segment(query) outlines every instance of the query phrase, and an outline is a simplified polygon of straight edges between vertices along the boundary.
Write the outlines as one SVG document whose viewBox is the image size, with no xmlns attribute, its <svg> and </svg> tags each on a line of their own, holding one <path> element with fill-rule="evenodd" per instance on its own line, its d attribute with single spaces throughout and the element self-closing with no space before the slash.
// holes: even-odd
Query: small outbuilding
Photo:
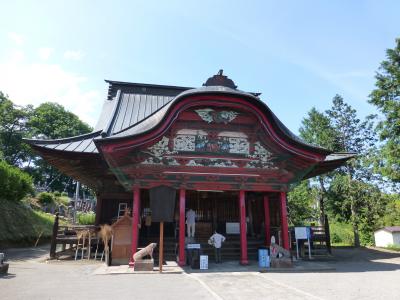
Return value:
<svg viewBox="0 0 400 300">
<path fill-rule="evenodd" d="M 389 226 L 391 227 L 386 227 L 379 229 L 374 232 L 375 244 L 375 246 L 380 247 L 387 247 L 387 246 L 395 244 L 400 245 L 400 226 Z"/>
</svg>

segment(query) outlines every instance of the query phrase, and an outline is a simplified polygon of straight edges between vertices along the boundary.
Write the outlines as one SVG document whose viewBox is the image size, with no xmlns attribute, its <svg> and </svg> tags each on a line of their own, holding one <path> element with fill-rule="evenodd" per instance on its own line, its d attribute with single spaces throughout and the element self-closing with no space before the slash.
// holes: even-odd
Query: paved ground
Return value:
<svg viewBox="0 0 400 300">
<path fill-rule="evenodd" d="M 192 300 L 203 299 L 349 299 L 400 299 L 400 253 L 385 252 L 371 249 L 347 250 L 335 250 L 334 259 L 318 262 L 319 266 L 325 266 L 328 271 L 310 272 L 305 267 L 292 273 L 284 272 L 258 273 L 255 266 L 242 268 L 234 263 L 227 263 L 217 266 L 210 264 L 210 272 L 201 272 L 188 269 L 166 274 L 118 274 L 98 275 L 104 267 L 99 263 L 87 262 L 56 262 L 46 263 L 42 261 L 47 252 L 47 248 L 31 249 L 9 250 L 10 266 L 10 274 L 0 278 L 0 299 L 148 299 L 188 299 Z"/>
</svg>

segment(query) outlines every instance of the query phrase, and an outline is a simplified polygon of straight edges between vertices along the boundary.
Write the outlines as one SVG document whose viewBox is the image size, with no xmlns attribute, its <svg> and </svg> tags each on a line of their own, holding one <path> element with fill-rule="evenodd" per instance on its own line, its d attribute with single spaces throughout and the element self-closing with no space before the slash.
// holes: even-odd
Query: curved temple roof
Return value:
<svg viewBox="0 0 400 300">
<path fill-rule="evenodd" d="M 343 164 L 347 160 L 355 155 L 351 153 L 336 153 L 305 142 L 291 132 L 274 114 L 265 103 L 258 98 L 259 93 L 247 93 L 232 87 L 212 85 L 219 81 L 214 80 L 208 85 L 198 88 L 131 83 L 105 80 L 109 85 L 108 96 L 104 103 L 100 117 L 92 133 L 82 135 L 64 139 L 48 140 L 25 139 L 38 152 L 46 151 L 47 155 L 51 152 L 59 154 L 65 152 L 78 155 L 85 154 L 101 155 L 96 145 L 110 142 L 116 139 L 123 139 L 142 134 L 151 130 L 161 123 L 175 103 L 190 96 L 210 94 L 235 96 L 243 98 L 260 108 L 267 116 L 275 130 L 290 144 L 325 155 L 326 159 L 305 175 L 306 179 L 332 170 Z"/>
</svg>

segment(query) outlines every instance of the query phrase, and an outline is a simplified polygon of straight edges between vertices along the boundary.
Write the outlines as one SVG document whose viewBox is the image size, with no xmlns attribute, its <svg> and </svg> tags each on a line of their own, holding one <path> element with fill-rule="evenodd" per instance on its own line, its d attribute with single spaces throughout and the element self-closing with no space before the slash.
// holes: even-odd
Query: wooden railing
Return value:
<svg viewBox="0 0 400 300">
<path fill-rule="evenodd" d="M 98 226 L 90 225 L 65 225 L 59 226 L 59 215 L 60 214 L 56 213 L 55 221 L 54 221 L 51 241 L 50 252 L 50 258 L 54 259 L 60 254 L 64 252 L 66 248 L 66 245 L 70 245 L 71 250 L 78 242 L 77 232 L 85 230 L 91 232 L 90 236 L 91 244 L 94 244 L 91 242 L 97 242 L 97 232 L 100 228 Z M 57 245 L 62 245 L 61 251 L 57 252 Z"/>
</svg>

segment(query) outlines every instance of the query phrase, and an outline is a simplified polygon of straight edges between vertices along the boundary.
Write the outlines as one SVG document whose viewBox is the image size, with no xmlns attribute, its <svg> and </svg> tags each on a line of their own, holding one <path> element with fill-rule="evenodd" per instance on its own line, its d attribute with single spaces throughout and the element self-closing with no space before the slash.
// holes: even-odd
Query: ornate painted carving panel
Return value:
<svg viewBox="0 0 400 300">
<path fill-rule="evenodd" d="M 202 118 L 202 119 L 208 123 L 212 123 L 213 122 L 218 123 L 222 123 L 227 124 L 233 120 L 237 117 L 239 113 L 234 111 L 220 111 L 210 108 L 205 108 L 203 109 L 198 109 L 194 111 Z"/>
<path fill-rule="evenodd" d="M 253 159 L 255 159 L 247 163 L 246 168 L 250 168 L 275 169 L 276 168 L 271 160 L 272 156 L 272 153 L 267 150 L 267 149 L 263 147 L 259 141 L 256 141 L 254 145 L 254 152 L 252 155 L 248 155 L 248 157 Z"/>
<path fill-rule="evenodd" d="M 154 165 L 165 165 L 178 166 L 179 164 L 175 159 L 167 156 L 166 155 L 176 154 L 178 152 L 174 151 L 170 151 L 168 145 L 169 147 L 169 138 L 164 136 L 162 139 L 152 146 L 150 147 L 146 150 L 141 151 L 143 155 L 149 156 L 141 163 L 143 164 Z"/>
<path fill-rule="evenodd" d="M 237 168 L 238 166 L 234 164 L 231 160 L 226 159 L 222 159 L 208 158 L 210 159 L 205 158 L 202 158 L 198 159 L 193 159 L 189 161 L 186 165 L 187 166 L 191 166 L 210 167 L 218 167 L 233 168 Z"/>
<path fill-rule="evenodd" d="M 164 136 L 161 140 L 146 150 L 140 151 L 146 158 L 140 164 L 147 165 L 182 166 L 195 167 L 216 167 L 235 168 L 239 167 L 265 169 L 276 169 L 272 160 L 272 155 L 258 140 L 254 145 L 254 152 L 250 155 L 250 144 L 247 138 L 243 137 L 233 137 L 219 136 L 213 139 L 201 134 L 197 135 L 179 134 L 173 140 L 173 151 L 169 149 L 170 139 Z M 196 155 L 223 155 L 223 158 L 217 158 L 201 157 L 197 158 L 181 159 L 176 156 L 184 157 L 190 153 L 191 156 Z M 236 155 L 234 156 L 230 159 L 231 154 Z"/>
<path fill-rule="evenodd" d="M 177 151 L 195 151 L 195 145 L 196 147 L 195 139 L 196 141 L 196 136 L 192 135 L 178 135 L 174 140 L 174 150 Z"/>
<path fill-rule="evenodd" d="M 239 114 L 238 112 L 225 110 L 218 110 L 210 108 L 204 108 L 191 111 L 198 114 L 202 120 L 209 124 L 216 123 L 212 127 L 207 125 L 199 125 L 198 129 L 184 127 L 175 132 L 172 138 L 165 136 L 155 144 L 147 149 L 139 152 L 145 157 L 141 164 L 148 165 L 180 166 L 195 167 L 241 168 L 258 169 L 276 169 L 273 159 L 272 153 L 263 146 L 260 141 L 253 142 L 254 144 L 250 144 L 249 137 L 243 132 L 232 128 L 238 128 L 237 124 L 228 128 L 226 125 L 234 120 Z"/>
</svg>

